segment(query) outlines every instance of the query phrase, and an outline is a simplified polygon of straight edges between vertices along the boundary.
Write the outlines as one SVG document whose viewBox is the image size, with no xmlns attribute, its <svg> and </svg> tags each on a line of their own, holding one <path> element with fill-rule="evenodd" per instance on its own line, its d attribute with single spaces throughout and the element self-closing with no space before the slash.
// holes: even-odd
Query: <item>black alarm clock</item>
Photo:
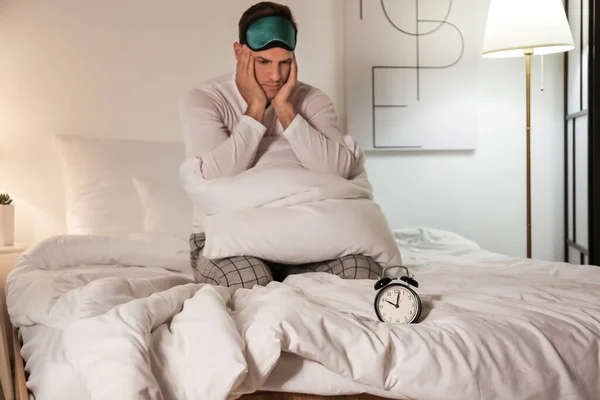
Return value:
<svg viewBox="0 0 600 400">
<path fill-rule="evenodd" d="M 402 266 L 385 267 L 382 273 L 382 277 L 375 283 L 374 289 L 378 291 L 375 297 L 374 304 L 376 314 L 379 320 L 386 323 L 409 324 L 418 321 L 422 309 L 421 301 L 418 295 L 410 286 L 418 287 L 418 282 L 411 277 L 407 268 Z M 399 268 L 406 270 L 406 274 L 397 278 L 386 276 L 386 269 Z"/>
</svg>

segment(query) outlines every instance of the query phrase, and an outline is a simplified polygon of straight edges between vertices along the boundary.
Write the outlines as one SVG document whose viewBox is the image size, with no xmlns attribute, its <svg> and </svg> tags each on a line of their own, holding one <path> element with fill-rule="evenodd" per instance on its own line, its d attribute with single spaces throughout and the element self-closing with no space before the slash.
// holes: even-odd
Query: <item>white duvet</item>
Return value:
<svg viewBox="0 0 600 400">
<path fill-rule="evenodd" d="M 185 243 L 78 236 L 52 238 L 27 251 L 7 279 L 7 304 L 12 323 L 24 330 L 42 328 L 53 331 L 79 386 L 93 399 L 232 399 L 259 389 L 270 389 L 276 376 L 282 390 L 323 394 L 367 392 L 391 398 L 437 399 L 597 399 L 600 392 L 600 268 L 508 258 L 481 250 L 473 243 L 448 233 L 429 230 L 408 230 L 395 232 L 405 263 L 417 279 L 424 308 L 419 324 L 394 326 L 377 322 L 373 309 L 373 281 L 351 281 L 320 273 L 290 276 L 285 282 L 239 290 L 196 284 L 189 277 Z M 293 386 L 295 371 L 283 370 L 281 360 L 293 356 L 305 385 Z M 38 392 L 36 398 L 49 398 Z"/>
</svg>

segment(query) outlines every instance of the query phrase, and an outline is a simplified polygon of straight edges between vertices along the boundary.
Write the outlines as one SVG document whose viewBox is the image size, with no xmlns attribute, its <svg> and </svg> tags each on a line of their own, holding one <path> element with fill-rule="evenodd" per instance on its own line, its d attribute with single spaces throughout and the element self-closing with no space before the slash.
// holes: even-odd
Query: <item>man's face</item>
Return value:
<svg viewBox="0 0 600 400">
<path fill-rule="evenodd" d="M 280 48 L 275 47 L 270 49 L 258 52 L 250 51 L 255 61 L 254 67 L 256 79 L 263 89 L 268 99 L 272 100 L 275 96 L 281 87 L 287 80 L 289 76 L 293 57 L 293 52 Z"/>
</svg>

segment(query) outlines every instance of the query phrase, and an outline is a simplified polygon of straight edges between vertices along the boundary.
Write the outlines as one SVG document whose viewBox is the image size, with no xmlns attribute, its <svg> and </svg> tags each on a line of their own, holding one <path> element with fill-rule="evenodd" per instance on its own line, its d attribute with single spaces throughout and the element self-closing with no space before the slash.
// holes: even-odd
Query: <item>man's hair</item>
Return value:
<svg viewBox="0 0 600 400">
<path fill-rule="evenodd" d="M 296 35 L 298 31 L 296 23 L 289 7 L 284 5 L 268 1 L 263 1 L 252 6 L 244 12 L 240 19 L 238 24 L 239 32 L 239 44 L 247 44 L 246 32 L 250 25 L 261 18 L 269 16 L 279 16 L 288 19 L 293 25 Z"/>
</svg>

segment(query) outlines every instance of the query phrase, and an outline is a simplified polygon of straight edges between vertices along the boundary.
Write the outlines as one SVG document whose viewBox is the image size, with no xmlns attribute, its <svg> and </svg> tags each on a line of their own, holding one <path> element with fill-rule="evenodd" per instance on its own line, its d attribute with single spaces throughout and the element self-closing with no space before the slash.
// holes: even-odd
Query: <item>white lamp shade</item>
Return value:
<svg viewBox="0 0 600 400">
<path fill-rule="evenodd" d="M 523 56 L 525 50 L 533 51 L 533 55 L 549 54 L 567 51 L 574 48 L 574 42 L 563 4 L 561 0 L 491 0 L 486 27 L 482 55 L 484 57 L 494 57 L 498 58 Z"/>
</svg>

